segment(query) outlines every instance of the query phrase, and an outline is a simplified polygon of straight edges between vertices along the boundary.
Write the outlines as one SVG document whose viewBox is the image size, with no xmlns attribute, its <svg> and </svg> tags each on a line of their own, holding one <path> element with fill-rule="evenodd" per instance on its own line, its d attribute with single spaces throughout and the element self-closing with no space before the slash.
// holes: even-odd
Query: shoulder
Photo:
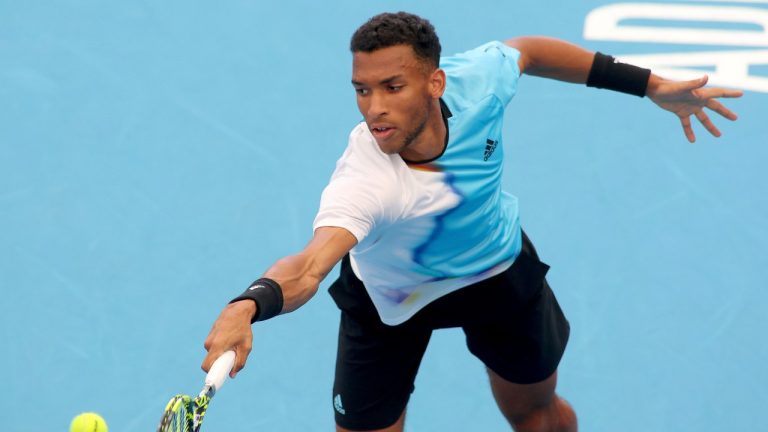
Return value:
<svg viewBox="0 0 768 432">
<path fill-rule="evenodd" d="M 344 153 L 339 160 L 328 184 L 322 193 L 320 210 L 316 219 L 316 225 L 335 223 L 345 227 L 357 227 L 352 231 L 360 241 L 363 237 L 359 233 L 368 233 L 373 227 L 388 223 L 395 219 L 402 212 L 402 204 L 400 200 L 403 195 L 400 185 L 402 160 L 397 164 L 397 155 L 388 155 L 382 152 L 363 121 L 353 128 L 349 135 L 349 143 Z"/>
<path fill-rule="evenodd" d="M 342 157 L 338 162 L 345 161 L 357 164 L 361 164 L 370 169 L 374 166 L 390 164 L 389 157 L 380 150 L 374 138 L 365 122 L 359 122 L 351 131 L 348 138 L 348 145 Z"/>
<path fill-rule="evenodd" d="M 396 184 L 399 180 L 402 162 L 398 155 L 388 155 L 381 151 L 365 122 L 361 122 L 353 128 L 349 135 L 348 145 L 343 154 L 336 163 L 336 167 L 331 182 L 344 182 L 350 187 L 362 190 L 367 192 L 374 191 L 380 192 L 387 189 L 384 185 Z"/>
<path fill-rule="evenodd" d="M 481 71 L 493 72 L 500 66 L 505 65 L 514 66 L 515 72 L 520 73 L 517 69 L 517 62 L 520 56 L 520 52 L 516 49 L 500 41 L 490 41 L 473 49 L 441 58 L 441 62 L 440 66 L 445 70 L 447 75 L 460 76 L 466 73 L 474 73 Z"/>
<path fill-rule="evenodd" d="M 449 56 L 441 58 L 440 67 L 445 71 L 447 79 L 446 98 L 453 101 L 448 104 L 461 110 L 462 106 L 474 104 L 490 96 L 496 96 L 505 104 L 509 102 L 516 90 L 516 83 L 520 76 L 518 61 L 521 53 L 516 49 L 500 41 L 490 41 L 475 48 Z"/>
<path fill-rule="evenodd" d="M 367 125 L 363 120 L 356 125 L 352 129 L 349 135 L 350 141 L 354 139 L 356 140 L 365 139 L 366 135 L 370 135 L 370 131 L 368 129 Z"/>
</svg>

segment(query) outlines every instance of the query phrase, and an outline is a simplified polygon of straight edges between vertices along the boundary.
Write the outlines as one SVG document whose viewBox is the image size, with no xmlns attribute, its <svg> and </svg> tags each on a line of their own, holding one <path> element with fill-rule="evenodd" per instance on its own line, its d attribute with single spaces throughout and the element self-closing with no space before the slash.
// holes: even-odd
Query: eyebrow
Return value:
<svg viewBox="0 0 768 432">
<path fill-rule="evenodd" d="M 380 81 L 379 84 L 388 84 L 400 78 L 402 78 L 402 74 L 400 74 L 392 76 Z M 363 86 L 365 84 L 364 83 L 356 81 L 354 79 L 351 81 L 353 85 L 359 86 Z"/>
</svg>

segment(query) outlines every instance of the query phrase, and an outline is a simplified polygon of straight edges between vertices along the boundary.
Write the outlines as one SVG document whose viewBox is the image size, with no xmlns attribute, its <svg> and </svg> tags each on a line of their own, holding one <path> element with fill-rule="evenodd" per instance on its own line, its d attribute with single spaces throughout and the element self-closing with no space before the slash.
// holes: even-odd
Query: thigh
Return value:
<svg viewBox="0 0 768 432">
<path fill-rule="evenodd" d="M 400 418 L 414 389 L 414 382 L 417 371 L 431 335 L 431 330 L 393 327 L 382 325 L 369 325 L 342 311 L 340 325 L 333 398 L 336 423 L 343 428 L 350 430 L 369 430 L 382 429 L 392 425 Z"/>
<path fill-rule="evenodd" d="M 475 309 L 487 309 L 483 317 L 463 326 L 469 350 L 490 369 L 508 382 L 520 384 L 532 384 L 544 381 L 555 373 L 566 346 L 570 331 L 569 324 L 545 278 L 548 266 L 540 261 L 530 241 L 524 235 L 522 251 L 511 268 L 488 282 L 491 286 L 486 288 L 485 297 L 479 299 Z"/>
</svg>

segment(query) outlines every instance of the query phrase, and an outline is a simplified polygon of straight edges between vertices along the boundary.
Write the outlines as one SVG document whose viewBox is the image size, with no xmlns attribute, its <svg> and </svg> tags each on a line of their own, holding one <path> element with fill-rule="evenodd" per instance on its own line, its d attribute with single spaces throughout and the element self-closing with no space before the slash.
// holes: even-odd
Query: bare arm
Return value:
<svg viewBox="0 0 768 432">
<path fill-rule="evenodd" d="M 547 37 L 529 36 L 510 39 L 504 43 L 518 50 L 521 54 L 518 63 L 520 73 L 574 83 L 586 83 L 595 53 L 565 41 Z"/>
<path fill-rule="evenodd" d="M 320 283 L 340 260 L 354 247 L 357 242 L 356 238 L 346 229 L 333 227 L 322 227 L 317 230 L 312 239 L 301 253 L 280 259 L 265 272 L 264 276 L 274 280 L 280 284 L 283 290 L 284 302 L 283 313 L 292 312 L 307 302 L 316 293 Z"/>
<path fill-rule="evenodd" d="M 705 107 L 732 121 L 737 119 L 737 115 L 716 99 L 721 98 L 737 98 L 742 96 L 742 91 L 717 88 L 704 88 L 707 82 L 707 76 L 689 81 L 674 81 L 664 79 L 652 73 L 647 84 L 646 94 L 656 105 L 676 115 L 679 119 L 687 139 L 691 142 L 695 142 L 695 135 L 691 125 L 690 116 L 694 115 L 713 136 L 720 137 L 721 133 L 709 118 L 704 109 Z M 514 38 L 504 42 L 521 53 L 518 64 L 521 73 L 575 83 L 586 83 L 594 58 L 595 53 L 570 43 L 553 38 L 532 36 Z"/>
<path fill-rule="evenodd" d="M 274 280 L 280 284 L 283 292 L 284 301 L 282 313 L 292 312 L 304 304 L 317 292 L 319 284 L 348 251 L 353 248 L 358 240 L 346 229 L 333 227 L 324 227 L 316 230 L 312 239 L 304 249 L 298 254 L 280 259 L 265 272 L 264 276 Z M 250 299 L 228 304 L 214 323 L 204 345 L 208 353 L 202 364 L 203 370 L 208 371 L 213 362 L 225 351 L 234 349 L 236 353 L 236 360 L 231 374 L 232 378 L 242 369 L 252 348 L 252 338 L 251 319 L 256 313 L 256 303 Z"/>
</svg>

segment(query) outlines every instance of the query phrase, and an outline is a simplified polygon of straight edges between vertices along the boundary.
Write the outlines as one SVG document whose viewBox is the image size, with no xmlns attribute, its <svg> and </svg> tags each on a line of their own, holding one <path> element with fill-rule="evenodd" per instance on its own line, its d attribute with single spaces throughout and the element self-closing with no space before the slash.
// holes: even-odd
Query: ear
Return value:
<svg viewBox="0 0 768 432">
<path fill-rule="evenodd" d="M 438 68 L 431 73 L 429 80 L 429 89 L 430 93 L 433 98 L 438 98 L 442 96 L 445 90 L 446 84 L 446 77 L 445 73 L 442 69 Z"/>
</svg>

